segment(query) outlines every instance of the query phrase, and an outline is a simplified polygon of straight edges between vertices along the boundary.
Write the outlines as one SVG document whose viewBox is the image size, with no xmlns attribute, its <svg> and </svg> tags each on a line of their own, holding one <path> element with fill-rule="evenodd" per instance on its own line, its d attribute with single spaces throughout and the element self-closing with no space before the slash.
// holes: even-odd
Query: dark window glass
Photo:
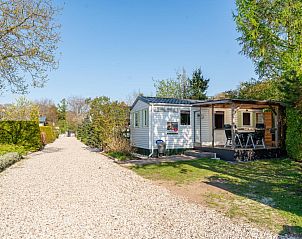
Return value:
<svg viewBox="0 0 302 239">
<path fill-rule="evenodd" d="M 247 126 L 251 125 L 250 113 L 243 113 L 243 125 L 249 125 Z"/>
<path fill-rule="evenodd" d="M 223 129 L 224 127 L 224 112 L 222 111 L 216 111 L 214 117 L 215 115 L 215 129 Z"/>
<path fill-rule="evenodd" d="M 180 115 L 181 121 L 181 125 L 190 125 L 190 111 L 181 111 Z"/>
</svg>

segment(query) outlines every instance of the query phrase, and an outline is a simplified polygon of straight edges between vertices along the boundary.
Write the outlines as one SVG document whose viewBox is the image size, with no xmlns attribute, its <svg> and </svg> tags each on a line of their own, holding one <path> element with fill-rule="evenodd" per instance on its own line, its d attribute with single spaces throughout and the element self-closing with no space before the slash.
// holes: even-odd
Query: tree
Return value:
<svg viewBox="0 0 302 239">
<path fill-rule="evenodd" d="M 301 85 L 302 81 L 302 36 L 301 32 L 302 26 L 302 2 L 291 0 L 259 0 L 255 1 L 249 0 L 236 0 L 237 11 L 234 15 L 235 20 L 237 25 L 237 29 L 242 35 L 237 39 L 242 46 L 242 53 L 252 59 L 256 67 L 256 71 L 259 75 L 261 79 L 276 79 L 279 87 L 284 94 L 289 94 L 292 96 L 284 98 L 290 106 L 297 107 L 302 98 L 302 89 Z"/>
<path fill-rule="evenodd" d="M 67 119 L 67 102 L 65 98 L 63 98 L 60 102 L 57 107 L 58 111 L 58 123 L 60 130 L 61 133 L 65 133 L 67 131 L 68 127 L 66 117 Z"/>
<path fill-rule="evenodd" d="M 189 81 L 189 93 L 188 95 L 190 99 L 203 100 L 207 99 L 206 92 L 206 91 L 208 88 L 209 79 L 205 79 L 200 68 L 199 68 L 195 70 L 194 69 L 191 80 L 190 78 Z"/>
<path fill-rule="evenodd" d="M 77 96 L 73 96 L 68 98 L 67 101 L 68 110 L 72 112 L 77 116 L 83 118 L 84 118 L 88 111 L 88 100 L 82 97 Z"/>
<path fill-rule="evenodd" d="M 60 120 L 66 120 L 67 106 L 67 102 L 65 98 L 63 98 L 60 102 L 57 107 L 58 109 L 58 115 L 59 113 L 58 118 Z"/>
<path fill-rule="evenodd" d="M 27 91 L 30 83 L 34 87 L 42 87 L 47 79 L 47 71 L 57 68 L 57 62 L 55 58 L 59 36 L 58 30 L 60 25 L 55 22 L 55 17 L 58 11 L 53 5 L 52 0 L 1 0 L 0 5 L 0 47 L 0 90 L 4 90 L 8 88 L 13 92 L 19 92 L 23 93 Z"/>
<path fill-rule="evenodd" d="M 294 0 L 236 0 L 237 10 L 234 16 L 237 26 L 237 30 L 242 34 L 238 39 L 242 47 L 242 53 L 252 59 L 256 67 L 256 71 L 259 75 L 261 79 L 275 79 L 281 92 L 283 101 L 287 103 L 287 129 L 286 142 L 287 150 L 290 156 L 296 159 L 301 159 L 302 151 L 302 135 L 295 132 L 302 132 L 302 126 L 299 121 L 302 117 L 302 47 L 302 1 Z"/>
<path fill-rule="evenodd" d="M 136 91 L 136 90 L 134 91 L 126 97 L 125 101 L 128 106 L 132 106 L 132 105 L 138 96 L 143 96 L 143 94 L 140 90 Z"/>
<path fill-rule="evenodd" d="M 41 116 L 46 116 L 47 120 L 50 125 L 54 125 L 57 124 L 58 120 L 58 110 L 56 106 L 52 100 L 48 99 L 42 99 L 40 100 L 35 102 L 39 108 L 40 117 Z"/>
<path fill-rule="evenodd" d="M 170 98 L 174 98 L 183 99 L 188 98 L 190 89 L 189 88 L 189 79 L 187 76 L 185 69 L 183 67 L 182 72 L 176 72 L 176 79 L 166 79 L 155 81 L 154 86 L 156 90 L 156 95 L 157 97 Z"/>
<path fill-rule="evenodd" d="M 82 123 L 78 128 L 78 137 L 84 142 L 91 146 L 101 148 L 106 151 L 121 151 L 128 152 L 130 149 L 130 145 L 127 139 L 123 138 L 123 134 L 125 130 L 129 125 L 129 107 L 124 102 L 112 101 L 107 97 L 103 96 L 91 100 L 89 106 L 89 112 L 87 116 Z"/>
<path fill-rule="evenodd" d="M 263 100 L 275 100 L 279 101 L 283 98 L 281 93 L 278 88 L 277 85 L 276 81 L 272 80 L 267 80 L 263 81 L 254 79 L 249 80 L 251 81 L 241 82 L 238 88 L 234 90 L 230 90 L 223 93 L 226 93 L 224 94 L 226 98 L 248 99 Z"/>
<path fill-rule="evenodd" d="M 182 72 L 177 72 L 177 80 L 178 84 L 179 92 L 180 97 L 178 98 L 185 99 L 189 97 L 190 87 L 190 81 L 189 77 L 188 77 L 185 69 L 183 68 L 182 67 Z"/>
<path fill-rule="evenodd" d="M 181 99 L 182 97 L 182 95 L 180 91 L 179 82 L 175 80 L 171 79 L 162 79 L 164 80 L 159 80 L 154 83 L 154 86 L 156 90 L 156 97 L 171 98 L 177 98 Z"/>
<path fill-rule="evenodd" d="M 7 106 L 4 110 L 2 120 L 25 121 L 34 121 L 38 122 L 39 120 L 39 107 L 34 103 L 29 100 L 23 96 L 21 96 L 21 97 L 17 99 L 15 103 Z"/>
</svg>

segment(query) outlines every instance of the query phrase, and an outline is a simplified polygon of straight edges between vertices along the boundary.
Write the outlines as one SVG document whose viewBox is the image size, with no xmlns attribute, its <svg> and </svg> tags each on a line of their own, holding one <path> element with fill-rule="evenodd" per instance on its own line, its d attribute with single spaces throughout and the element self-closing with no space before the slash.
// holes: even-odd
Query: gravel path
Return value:
<svg viewBox="0 0 302 239">
<path fill-rule="evenodd" d="M 120 167 L 102 155 L 88 151 L 84 145 L 73 138 L 60 138 L 54 143 L 48 146 L 41 152 L 36 153 L 6 170 L 0 174 L 0 238 L 42 238 L 122 238 L 206 238 L 277 238 L 277 236 L 231 220 L 211 210 L 185 201 L 172 195 L 164 188 L 156 186 L 127 169 Z"/>
</svg>

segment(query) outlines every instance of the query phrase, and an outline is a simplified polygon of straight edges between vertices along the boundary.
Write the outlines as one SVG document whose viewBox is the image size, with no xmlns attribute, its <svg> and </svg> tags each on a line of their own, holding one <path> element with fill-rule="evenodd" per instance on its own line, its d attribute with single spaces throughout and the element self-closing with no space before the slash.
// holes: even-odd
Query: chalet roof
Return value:
<svg viewBox="0 0 302 239">
<path fill-rule="evenodd" d="M 138 100 L 140 100 L 146 103 L 151 104 L 149 103 L 160 104 L 173 104 L 178 105 L 176 104 L 185 105 L 193 105 L 193 104 L 202 102 L 204 102 L 200 100 L 184 99 L 169 98 L 157 97 L 152 97 L 142 96 L 138 96 L 138 97 L 134 103 L 132 107 L 133 107 Z"/>
<path fill-rule="evenodd" d="M 182 99 L 170 98 L 154 97 L 138 96 L 136 100 L 133 104 L 131 108 L 132 109 L 137 102 L 139 100 L 140 100 L 148 104 L 158 104 L 185 105 L 198 106 L 203 107 L 201 106 L 222 105 L 228 105 L 233 103 L 238 104 L 243 104 L 259 106 L 270 105 L 275 105 L 275 106 L 279 105 L 283 106 L 285 105 L 281 102 L 269 100 L 264 100 L 242 99 L 230 99 L 208 100 L 202 100 Z"/>
<path fill-rule="evenodd" d="M 230 104 L 234 103 L 237 104 L 241 104 L 260 105 L 277 105 L 286 106 L 281 102 L 270 100 L 262 100 L 244 99 L 221 99 L 219 100 L 209 100 L 201 102 L 194 104 L 194 106 L 204 106 L 217 105 Z"/>
</svg>

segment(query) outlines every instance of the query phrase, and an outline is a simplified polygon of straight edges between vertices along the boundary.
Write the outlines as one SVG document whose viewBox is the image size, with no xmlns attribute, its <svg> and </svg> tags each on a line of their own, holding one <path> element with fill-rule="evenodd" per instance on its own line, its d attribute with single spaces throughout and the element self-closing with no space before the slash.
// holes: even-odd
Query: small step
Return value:
<svg viewBox="0 0 302 239">
<path fill-rule="evenodd" d="M 198 158 L 215 158 L 216 154 L 215 156 L 215 153 L 210 152 L 206 152 L 198 150 L 186 150 L 184 153 L 184 155 Z"/>
</svg>

